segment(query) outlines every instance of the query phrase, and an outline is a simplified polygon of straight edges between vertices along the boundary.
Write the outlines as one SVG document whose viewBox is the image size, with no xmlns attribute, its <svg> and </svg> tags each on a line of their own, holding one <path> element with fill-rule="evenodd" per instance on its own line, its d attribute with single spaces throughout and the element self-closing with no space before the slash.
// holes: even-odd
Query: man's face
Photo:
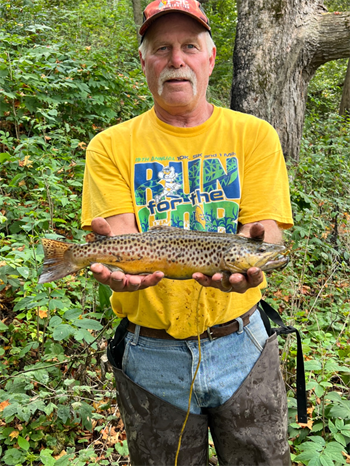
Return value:
<svg viewBox="0 0 350 466">
<path fill-rule="evenodd" d="M 147 50 L 145 56 L 141 58 L 142 68 L 146 76 L 149 88 L 154 98 L 155 104 L 171 113 L 182 111 L 187 112 L 192 110 L 202 103 L 206 101 L 206 92 L 208 81 L 213 69 L 215 60 L 215 48 L 209 57 L 206 38 L 207 32 L 198 22 L 183 14 L 171 13 L 156 20 L 147 33 Z"/>
</svg>

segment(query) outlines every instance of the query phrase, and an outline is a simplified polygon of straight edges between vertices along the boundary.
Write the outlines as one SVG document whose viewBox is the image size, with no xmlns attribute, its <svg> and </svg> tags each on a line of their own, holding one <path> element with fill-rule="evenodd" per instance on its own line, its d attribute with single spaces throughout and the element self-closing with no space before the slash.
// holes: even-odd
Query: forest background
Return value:
<svg viewBox="0 0 350 466">
<path fill-rule="evenodd" d="M 103 129 L 135 116 L 150 108 L 152 100 L 140 68 L 137 51 L 138 45 L 131 2 L 127 0 L 0 0 L 0 377 L 0 465 L 68 466 L 128 464 L 127 442 L 115 402 L 113 380 L 105 359 L 106 342 L 118 322 L 109 305 L 110 290 L 94 281 L 89 270 L 50 284 L 37 284 L 43 256 L 40 238 L 44 236 L 81 242 L 85 238 L 80 226 L 81 193 L 84 165 L 84 151 L 90 139 Z M 338 113 L 348 60 L 336 60 L 320 67 L 309 86 L 306 117 L 299 163 L 288 161 L 295 227 L 285 235 L 291 250 L 291 263 L 285 270 L 271 275 L 265 299 L 282 314 L 286 324 L 296 325 L 302 336 L 308 395 L 308 424 L 298 424 L 296 419 L 295 376 L 296 339 L 292 336 L 280 338 L 281 363 L 288 394 L 289 412 L 289 439 L 294 465 L 335 466 L 350 463 L 350 332 L 349 328 L 350 304 L 350 120 Z M 236 2 L 231 0 L 207 0 L 205 5 L 218 49 L 217 63 L 210 81 L 209 98 L 216 105 L 229 106 L 232 77 L 232 57 L 237 17 Z M 325 2 L 330 12 L 347 8 L 341 0 Z M 210 448 L 211 464 L 216 464 L 215 450 Z"/>
</svg>

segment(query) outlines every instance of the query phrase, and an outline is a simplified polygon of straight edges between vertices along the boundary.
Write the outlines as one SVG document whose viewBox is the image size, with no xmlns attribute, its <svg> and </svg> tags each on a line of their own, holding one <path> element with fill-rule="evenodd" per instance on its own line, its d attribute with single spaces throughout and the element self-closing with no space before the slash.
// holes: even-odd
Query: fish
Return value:
<svg viewBox="0 0 350 466">
<path fill-rule="evenodd" d="M 226 277 L 233 273 L 245 273 L 251 267 L 257 267 L 266 272 L 285 267 L 288 262 L 288 251 L 283 245 L 269 243 L 235 234 L 189 230 L 167 226 L 155 226 L 146 232 L 140 233 L 123 234 L 109 237 L 91 234 L 91 240 L 83 244 L 78 244 L 44 238 L 41 238 L 45 257 L 42 272 L 39 278 L 39 283 L 52 282 L 79 271 L 95 263 L 101 263 L 113 270 L 119 270 L 127 274 L 135 275 L 150 274 L 157 271 L 163 271 L 165 278 L 176 279 L 191 279 L 193 273 L 198 272 L 211 276 L 218 272 L 224 273 Z"/>
</svg>

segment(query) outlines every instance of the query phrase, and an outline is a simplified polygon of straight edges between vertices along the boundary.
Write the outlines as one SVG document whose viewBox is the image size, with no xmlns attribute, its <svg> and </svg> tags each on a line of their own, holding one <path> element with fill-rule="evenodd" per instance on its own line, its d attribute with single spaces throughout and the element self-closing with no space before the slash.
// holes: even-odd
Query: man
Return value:
<svg viewBox="0 0 350 466">
<path fill-rule="evenodd" d="M 154 100 L 154 107 L 143 115 L 106 130 L 94 138 L 88 147 L 84 183 L 82 226 L 105 236 L 144 231 L 155 225 L 169 225 L 190 229 L 236 233 L 277 243 L 282 241 L 281 230 L 292 225 L 287 175 L 278 137 L 271 126 L 255 117 L 215 107 L 206 100 L 208 81 L 214 67 L 216 51 L 207 18 L 196 0 L 155 1 L 146 7 L 140 34 L 143 39 L 140 49 L 141 64 Z M 291 464 L 286 437 L 287 419 L 284 386 L 279 370 L 277 337 L 268 337 L 257 307 L 265 281 L 263 273 L 253 266 L 245 275 L 231 274 L 228 287 L 220 272 L 209 278 L 198 272 L 193 275 L 193 280 L 179 281 L 164 279 L 161 271 L 145 276 L 132 276 L 110 271 L 101 264 L 92 264 L 91 269 L 99 282 L 109 285 L 114 292 L 111 300 L 114 311 L 129 321 L 122 358 L 110 348 L 109 356 L 116 376 L 118 402 L 126 428 L 132 465 L 174 465 L 182 426 L 185 419 L 191 384 L 201 351 L 201 362 L 194 382 L 190 413 L 181 442 L 178 465 L 205 465 L 208 458 L 208 425 L 211 431 L 220 465 L 251 465 L 282 466 Z M 198 333 L 201 339 L 200 347 L 197 340 Z"/>
</svg>

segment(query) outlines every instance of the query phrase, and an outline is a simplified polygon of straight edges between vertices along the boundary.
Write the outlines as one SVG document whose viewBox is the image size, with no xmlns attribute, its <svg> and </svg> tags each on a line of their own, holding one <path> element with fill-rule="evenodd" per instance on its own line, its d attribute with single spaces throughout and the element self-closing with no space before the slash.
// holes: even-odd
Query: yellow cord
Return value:
<svg viewBox="0 0 350 466">
<path fill-rule="evenodd" d="M 185 419 L 180 433 L 177 451 L 176 454 L 174 466 L 177 466 L 179 452 L 181 447 L 182 437 L 189 417 L 193 388 L 196 377 L 200 366 L 201 358 L 201 348 L 199 328 L 199 301 L 203 286 L 201 286 L 198 296 L 197 301 L 197 306 L 196 310 L 197 318 L 197 327 L 198 349 L 198 361 L 196 369 L 191 383 L 188 403 L 188 407 Z"/>
</svg>

